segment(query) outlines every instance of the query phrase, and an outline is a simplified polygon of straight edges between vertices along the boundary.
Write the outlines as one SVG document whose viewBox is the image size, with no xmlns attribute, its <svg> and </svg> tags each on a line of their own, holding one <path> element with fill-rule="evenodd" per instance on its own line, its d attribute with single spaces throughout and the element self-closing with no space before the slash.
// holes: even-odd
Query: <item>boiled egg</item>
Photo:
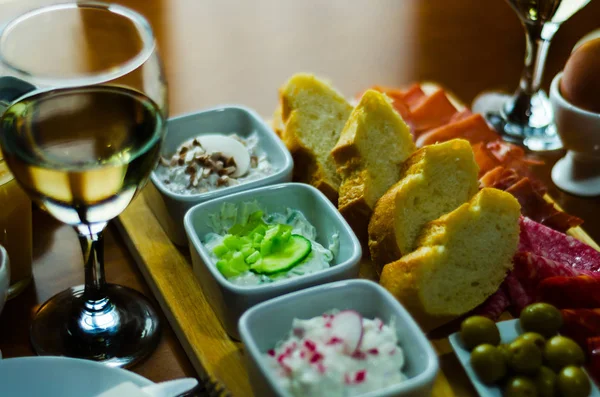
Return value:
<svg viewBox="0 0 600 397">
<path fill-rule="evenodd" d="M 565 66 L 560 85 L 560 90 L 563 97 L 569 102 L 576 106 L 588 111 L 596 113 L 600 113 L 600 38 L 596 38 L 583 43 L 572 53 Z"/>
<path fill-rule="evenodd" d="M 220 152 L 227 156 L 233 157 L 236 165 L 236 171 L 231 176 L 236 178 L 244 175 L 248 172 L 250 165 L 250 155 L 246 146 L 236 139 L 231 137 L 218 134 L 201 135 L 197 139 L 206 152 L 211 153 L 216 152 Z"/>
</svg>

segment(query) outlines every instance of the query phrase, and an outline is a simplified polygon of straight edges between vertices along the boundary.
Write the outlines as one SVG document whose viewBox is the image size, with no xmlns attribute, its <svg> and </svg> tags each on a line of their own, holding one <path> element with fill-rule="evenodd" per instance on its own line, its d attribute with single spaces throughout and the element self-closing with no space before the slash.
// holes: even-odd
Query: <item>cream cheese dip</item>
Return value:
<svg viewBox="0 0 600 397">
<path fill-rule="evenodd" d="M 404 354 L 398 343 L 394 322 L 386 325 L 379 319 L 365 319 L 356 311 L 346 310 L 335 313 L 327 314 L 307 320 L 295 319 L 289 337 L 267 353 L 265 357 L 279 384 L 294 396 L 344 396 L 357 396 L 403 382 L 407 377 L 401 372 L 404 365 Z"/>
</svg>

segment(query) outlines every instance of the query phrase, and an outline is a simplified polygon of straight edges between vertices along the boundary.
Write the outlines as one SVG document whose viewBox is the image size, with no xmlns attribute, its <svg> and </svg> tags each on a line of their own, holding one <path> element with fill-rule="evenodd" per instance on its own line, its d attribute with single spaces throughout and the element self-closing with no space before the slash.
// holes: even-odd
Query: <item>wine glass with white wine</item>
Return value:
<svg viewBox="0 0 600 397">
<path fill-rule="evenodd" d="M 525 29 L 526 45 L 525 64 L 517 90 L 513 96 L 496 93 L 483 93 L 474 100 L 472 108 L 476 112 L 482 113 L 486 118 L 503 137 L 507 141 L 523 145 L 533 151 L 544 151 L 560 149 L 562 145 L 554 124 L 552 107 L 546 93 L 540 88 L 546 59 L 551 41 L 561 24 L 588 4 L 591 0 L 506 0 L 518 15 Z"/>
<path fill-rule="evenodd" d="M 142 16 L 124 7 L 94 2 L 58 4 L 30 11 L 9 23 L 0 36 L 0 100 L 4 102 L 4 111 L 0 120 L 0 148 L 13 175 L 34 202 L 58 220 L 75 228 L 81 244 L 85 269 L 85 284 L 57 294 L 40 307 L 31 325 L 31 342 L 39 355 L 60 355 L 96 360 L 111 366 L 129 366 L 149 354 L 157 344 L 160 334 L 159 320 L 150 301 L 137 291 L 105 282 L 102 232 L 108 223 L 125 209 L 144 185 L 158 158 L 165 130 L 167 95 L 162 65 L 150 25 Z"/>
</svg>

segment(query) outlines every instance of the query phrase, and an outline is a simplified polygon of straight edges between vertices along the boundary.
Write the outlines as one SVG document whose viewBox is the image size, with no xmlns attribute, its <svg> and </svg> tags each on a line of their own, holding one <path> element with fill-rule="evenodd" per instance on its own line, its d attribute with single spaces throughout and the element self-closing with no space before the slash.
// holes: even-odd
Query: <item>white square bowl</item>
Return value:
<svg viewBox="0 0 600 397">
<path fill-rule="evenodd" d="M 359 241 L 339 212 L 322 193 L 310 185 L 295 183 L 286 183 L 249 190 L 198 204 L 185 215 L 184 223 L 189 242 L 194 273 L 199 280 L 207 299 L 219 317 L 227 333 L 234 338 L 239 339 L 237 323 L 240 317 L 245 310 L 259 303 L 280 295 L 321 284 L 341 280 L 357 277 L 362 253 Z M 334 233 L 339 233 L 339 251 L 333 260 L 331 267 L 317 272 L 275 282 L 253 286 L 238 286 L 228 281 L 218 270 L 209 252 L 202 242 L 206 234 L 212 231 L 208 222 L 209 214 L 218 213 L 224 203 L 239 204 L 256 201 L 266 213 L 284 212 L 288 208 L 300 210 L 317 231 L 317 242 L 328 247 L 329 240 Z"/>
<path fill-rule="evenodd" d="M 243 314 L 239 322 L 240 335 L 246 349 L 246 360 L 252 387 L 256 396 L 267 397 L 273 396 L 290 397 L 290 393 L 279 386 L 264 357 L 267 351 L 274 348 L 277 342 L 287 339 L 294 318 L 309 319 L 333 310 L 354 310 L 360 313 L 366 318 L 380 318 L 386 325 L 394 318 L 399 345 L 405 354 L 405 366 L 403 371 L 409 379 L 399 384 L 365 394 L 360 397 L 423 396 L 430 395 L 439 366 L 437 355 L 425 335 L 409 314 L 389 292 L 376 283 L 366 280 L 347 280 L 318 286 L 275 298 L 255 306 Z"/>
<path fill-rule="evenodd" d="M 10 281 L 10 275 L 9 260 L 7 252 L 4 247 L 0 245 L 0 315 L 8 296 L 8 292 Z"/>
<path fill-rule="evenodd" d="M 182 143 L 199 135 L 219 133 L 228 134 L 235 133 L 244 138 L 256 132 L 258 139 L 258 148 L 266 154 L 274 169 L 274 173 L 263 178 L 232 186 L 204 193 L 188 195 L 178 194 L 169 190 L 153 170 L 150 177 L 153 185 L 147 189 L 146 200 L 166 233 L 174 244 L 184 246 L 187 242 L 183 222 L 184 215 L 191 207 L 202 202 L 238 192 L 268 185 L 291 181 L 293 168 L 293 161 L 290 153 L 268 124 L 262 120 L 258 114 L 249 108 L 238 106 L 222 106 L 169 119 L 167 126 L 167 133 L 160 153 L 169 159 Z"/>
</svg>

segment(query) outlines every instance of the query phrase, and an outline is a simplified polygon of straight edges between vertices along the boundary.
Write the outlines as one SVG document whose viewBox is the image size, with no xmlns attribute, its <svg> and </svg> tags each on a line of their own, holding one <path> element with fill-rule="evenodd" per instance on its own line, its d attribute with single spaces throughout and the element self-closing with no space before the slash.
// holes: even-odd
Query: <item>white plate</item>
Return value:
<svg viewBox="0 0 600 397">
<path fill-rule="evenodd" d="M 126 370 L 108 367 L 102 364 L 92 361 L 60 357 L 25 357 L 0 360 L 0 396 L 5 397 L 22 396 L 35 397 L 39 396 L 50 397 L 91 397 L 101 393 L 123 382 L 129 381 L 141 387 L 152 385 L 151 381 L 141 376 Z"/>
<path fill-rule="evenodd" d="M 485 397 L 502 397 L 502 393 L 500 387 L 496 386 L 489 386 L 481 382 L 470 365 L 470 352 L 464 346 L 458 332 L 449 336 L 450 343 L 469 378 L 480 396 Z M 496 323 L 500 332 L 502 343 L 509 343 L 522 333 L 518 319 L 515 319 Z M 592 380 L 592 391 L 589 397 L 600 397 L 600 392 L 595 384 Z"/>
</svg>

